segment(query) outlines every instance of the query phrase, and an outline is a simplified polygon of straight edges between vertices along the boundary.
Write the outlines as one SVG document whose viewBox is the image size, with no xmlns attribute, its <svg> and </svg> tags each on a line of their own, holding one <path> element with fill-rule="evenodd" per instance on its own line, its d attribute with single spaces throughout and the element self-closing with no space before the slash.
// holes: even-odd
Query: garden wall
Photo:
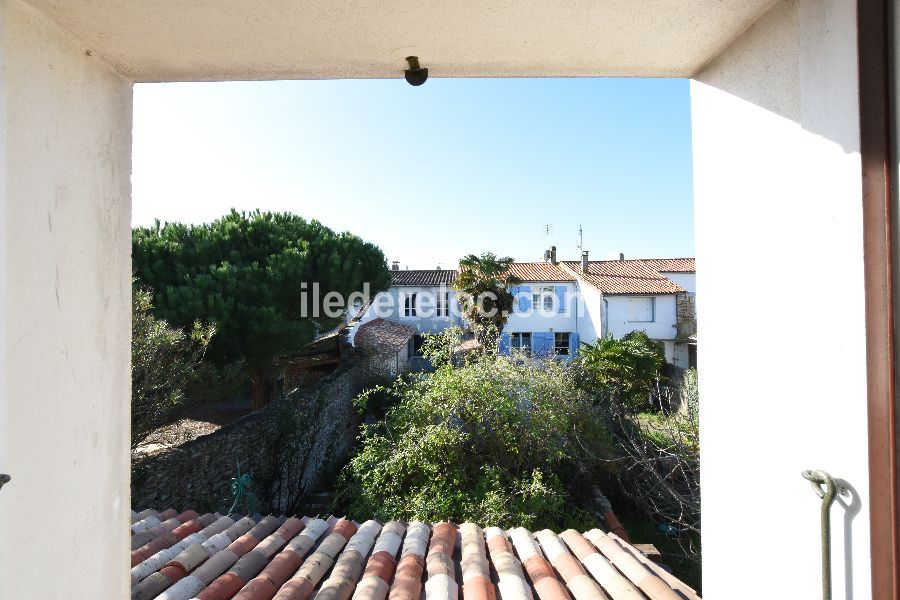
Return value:
<svg viewBox="0 0 900 600">
<path fill-rule="evenodd" d="M 231 504 L 231 480 L 236 474 L 238 463 L 242 473 L 248 473 L 253 481 L 251 489 L 257 498 L 256 509 L 263 512 L 290 513 L 304 495 L 311 492 L 345 460 L 354 443 L 360 418 L 352 405 L 353 398 L 366 386 L 369 379 L 369 358 L 354 357 L 313 387 L 296 392 L 212 433 L 155 454 L 136 459 L 132 466 L 131 502 L 134 509 L 171 507 L 181 510 L 189 507 L 202 511 L 225 511 Z"/>
</svg>

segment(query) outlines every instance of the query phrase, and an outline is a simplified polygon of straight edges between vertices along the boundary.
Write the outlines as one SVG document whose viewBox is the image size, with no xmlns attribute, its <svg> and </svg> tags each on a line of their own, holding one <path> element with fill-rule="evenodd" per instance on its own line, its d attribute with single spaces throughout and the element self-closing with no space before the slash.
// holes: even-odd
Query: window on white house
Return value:
<svg viewBox="0 0 900 600">
<path fill-rule="evenodd" d="M 554 332 L 554 351 L 556 355 L 570 355 L 570 332 Z"/>
<path fill-rule="evenodd" d="M 532 334 L 529 332 L 515 332 L 511 334 L 511 349 L 517 350 L 526 354 L 530 353 L 532 346 Z"/>
<path fill-rule="evenodd" d="M 533 309 L 540 310 L 547 312 L 551 312 L 554 310 L 555 292 L 555 286 L 540 286 L 533 289 Z"/>
<path fill-rule="evenodd" d="M 440 317 L 442 316 L 446 317 L 449 313 L 449 293 L 440 294 L 440 293 L 436 295 L 436 316 Z"/>
<path fill-rule="evenodd" d="M 414 293 L 410 294 L 406 294 L 405 297 L 404 311 L 404 315 L 408 317 L 412 317 L 416 316 L 416 300 L 417 294 Z"/>
<path fill-rule="evenodd" d="M 655 321 L 655 297 L 631 297 L 626 299 L 626 309 L 627 321 L 632 322 L 651 322 Z"/>
</svg>

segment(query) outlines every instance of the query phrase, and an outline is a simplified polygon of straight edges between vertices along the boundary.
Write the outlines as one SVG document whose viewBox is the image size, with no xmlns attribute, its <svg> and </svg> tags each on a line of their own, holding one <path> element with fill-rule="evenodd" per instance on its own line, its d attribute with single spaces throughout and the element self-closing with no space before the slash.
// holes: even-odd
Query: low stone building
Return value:
<svg viewBox="0 0 900 600">
<path fill-rule="evenodd" d="M 354 338 L 354 345 L 367 351 L 372 355 L 370 359 L 370 368 L 378 371 L 385 375 L 395 376 L 408 369 L 410 357 L 416 352 L 414 346 L 417 329 L 411 326 L 384 319 L 378 318 L 367 322 L 359 326 Z"/>
</svg>

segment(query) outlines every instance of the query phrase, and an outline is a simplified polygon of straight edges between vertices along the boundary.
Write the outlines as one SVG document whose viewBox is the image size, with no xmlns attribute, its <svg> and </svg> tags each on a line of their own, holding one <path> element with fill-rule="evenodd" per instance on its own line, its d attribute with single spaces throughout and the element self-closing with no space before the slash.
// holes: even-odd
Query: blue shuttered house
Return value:
<svg viewBox="0 0 900 600">
<path fill-rule="evenodd" d="M 522 262 L 513 264 L 509 271 L 522 282 L 510 289 L 515 299 L 513 309 L 500 336 L 498 351 L 502 354 L 520 353 L 527 356 L 554 357 L 565 362 L 577 356 L 581 342 L 592 343 L 606 334 L 618 337 L 639 329 L 663 346 L 667 361 L 681 367 L 696 366 L 697 327 L 695 305 L 695 266 L 693 258 L 589 261 L 585 251 L 580 262 L 556 260 L 555 249 L 550 249 L 546 262 Z M 454 325 L 467 326 L 459 314 L 453 282 L 457 274 L 455 270 L 400 271 L 396 264 L 391 271 L 391 285 L 388 291 L 380 293 L 361 319 L 360 324 L 379 317 L 415 327 L 418 333 L 410 344 L 409 355 L 416 356 L 423 334 L 440 331 Z M 389 314 L 375 314 L 377 300 L 388 300 Z"/>
<path fill-rule="evenodd" d="M 574 276 L 550 262 L 514 263 L 509 271 L 523 282 L 509 290 L 515 298 L 514 311 L 509 317 L 500 338 L 499 353 L 504 354 L 516 352 L 539 357 L 555 356 L 563 360 L 569 360 L 577 354 L 580 337 L 578 331 L 578 290 Z"/>
</svg>

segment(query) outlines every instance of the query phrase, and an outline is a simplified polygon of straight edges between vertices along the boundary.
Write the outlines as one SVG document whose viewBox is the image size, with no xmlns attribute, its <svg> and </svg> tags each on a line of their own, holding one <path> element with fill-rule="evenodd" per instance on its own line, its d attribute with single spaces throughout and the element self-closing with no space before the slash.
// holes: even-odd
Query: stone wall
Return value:
<svg viewBox="0 0 900 600">
<path fill-rule="evenodd" d="M 678 338 L 683 339 L 688 338 L 697 333 L 696 306 L 696 296 L 693 294 L 684 293 L 676 295 L 676 320 L 677 334 Z"/>
<path fill-rule="evenodd" d="M 351 402 L 369 381 L 368 358 L 354 357 L 313 387 L 296 392 L 210 434 L 152 455 L 136 459 L 132 466 L 131 503 L 134 508 L 193 508 L 197 510 L 224 510 L 230 507 L 230 486 L 239 462 L 242 473 L 249 473 L 253 481 L 252 489 L 257 499 L 257 510 L 289 514 L 304 495 L 315 490 L 322 480 L 340 466 L 351 450 L 356 436 L 359 417 Z"/>
</svg>

